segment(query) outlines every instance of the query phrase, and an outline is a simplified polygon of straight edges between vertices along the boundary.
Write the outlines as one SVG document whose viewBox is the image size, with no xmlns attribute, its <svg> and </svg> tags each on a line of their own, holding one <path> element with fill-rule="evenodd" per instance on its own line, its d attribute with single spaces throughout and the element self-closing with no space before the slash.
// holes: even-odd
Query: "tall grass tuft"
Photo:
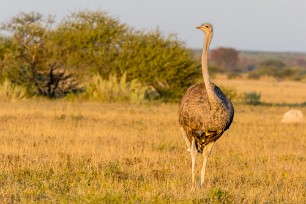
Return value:
<svg viewBox="0 0 306 204">
<path fill-rule="evenodd" d="M 25 98 L 27 94 L 26 88 L 17 85 L 12 83 L 9 79 L 5 79 L 1 84 L 0 82 L 0 99 L 3 100 L 19 100 Z"/>
<path fill-rule="evenodd" d="M 130 80 L 132 81 L 127 81 L 127 74 L 125 73 L 119 78 L 115 75 L 111 75 L 108 80 L 104 79 L 99 75 L 94 75 L 91 80 L 91 81 L 88 85 L 86 90 L 84 94 L 84 98 L 90 100 L 95 100 L 105 102 L 122 102 L 139 103 L 143 103 L 145 100 L 145 94 L 149 87 L 143 85 L 136 79 Z"/>
</svg>

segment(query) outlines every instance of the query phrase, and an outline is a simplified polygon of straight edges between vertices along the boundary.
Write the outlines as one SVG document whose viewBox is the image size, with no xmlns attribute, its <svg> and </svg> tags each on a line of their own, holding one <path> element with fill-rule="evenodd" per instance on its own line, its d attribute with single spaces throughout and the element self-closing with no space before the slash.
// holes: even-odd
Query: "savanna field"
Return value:
<svg viewBox="0 0 306 204">
<path fill-rule="evenodd" d="M 235 103 L 235 117 L 232 126 L 216 143 L 208 162 L 204 187 L 191 193 L 191 159 L 180 131 L 177 119 L 177 104 L 145 104 L 141 105 L 109 104 L 94 102 L 31 100 L 1 101 L 0 122 L 0 203 L 7 203 L 298 203 L 306 203 L 306 123 L 296 124 L 284 124 L 280 122 L 284 113 L 291 109 L 288 105 L 267 105 L 249 106 Z M 306 82 L 292 82 L 246 81 L 218 79 L 215 83 L 235 88 L 238 92 L 253 91 L 260 92 L 262 101 L 268 103 L 293 104 L 306 102 Z M 199 172 L 203 157 L 198 156 L 197 173 Z M 306 114 L 306 107 L 295 107 L 301 110 Z"/>
</svg>

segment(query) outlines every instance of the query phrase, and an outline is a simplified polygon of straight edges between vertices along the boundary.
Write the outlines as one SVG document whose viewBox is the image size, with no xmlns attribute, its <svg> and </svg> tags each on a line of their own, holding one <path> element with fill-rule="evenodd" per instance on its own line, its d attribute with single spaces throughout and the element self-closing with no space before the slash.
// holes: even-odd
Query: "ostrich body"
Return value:
<svg viewBox="0 0 306 204">
<path fill-rule="evenodd" d="M 202 55 L 202 71 L 204 82 L 196 84 L 190 87 L 180 101 L 178 114 L 179 116 L 179 123 L 181 127 L 181 131 L 186 143 L 188 150 L 191 154 L 192 158 L 192 189 L 196 188 L 195 179 L 195 166 L 197 155 L 203 153 L 204 159 L 199 182 L 199 187 L 203 186 L 207 161 L 212 149 L 214 143 L 231 125 L 234 115 L 234 108 L 231 102 L 223 93 L 218 86 L 210 82 L 209 78 L 207 60 L 207 55 L 213 32 L 213 28 L 211 24 L 206 23 L 196 27 L 205 33 L 205 36 Z"/>
</svg>

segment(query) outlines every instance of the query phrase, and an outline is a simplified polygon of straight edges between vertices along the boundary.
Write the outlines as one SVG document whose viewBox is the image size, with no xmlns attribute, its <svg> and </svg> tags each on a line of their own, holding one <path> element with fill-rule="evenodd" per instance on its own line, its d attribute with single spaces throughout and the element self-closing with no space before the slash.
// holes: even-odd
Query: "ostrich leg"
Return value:
<svg viewBox="0 0 306 204">
<path fill-rule="evenodd" d="M 190 151 L 192 158 L 192 186 L 191 190 L 195 190 L 196 185 L 195 180 L 195 168 L 196 160 L 198 152 L 196 148 L 195 142 L 195 138 L 192 138 L 192 142 L 191 146 Z"/>
<path fill-rule="evenodd" d="M 214 142 L 212 142 L 208 144 L 204 147 L 203 154 L 204 158 L 203 165 L 201 170 L 201 174 L 199 182 L 199 187 L 201 187 L 203 185 L 204 181 L 205 174 L 207 162 L 209 156 L 210 156 L 212 148 L 214 144 Z"/>
<path fill-rule="evenodd" d="M 184 139 L 186 143 L 187 149 L 188 152 L 192 151 L 190 150 L 191 146 L 191 144 L 187 137 L 187 135 L 184 129 L 182 128 L 184 127 L 181 127 L 181 131 Z"/>
</svg>

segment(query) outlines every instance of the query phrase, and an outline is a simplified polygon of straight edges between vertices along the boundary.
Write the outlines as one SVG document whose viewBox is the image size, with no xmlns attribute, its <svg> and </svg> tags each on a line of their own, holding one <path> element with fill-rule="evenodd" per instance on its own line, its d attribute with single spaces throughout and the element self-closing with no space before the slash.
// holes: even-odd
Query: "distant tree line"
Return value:
<svg viewBox="0 0 306 204">
<path fill-rule="evenodd" d="M 263 76 L 268 76 L 273 77 L 279 80 L 282 79 L 286 79 L 299 81 L 302 80 L 306 80 L 306 68 L 301 66 L 300 67 L 296 66 L 288 66 L 281 61 L 279 60 L 272 59 L 268 59 L 263 61 L 257 66 L 257 68 L 253 70 L 248 73 L 248 77 L 254 79 L 258 79 Z"/>
<path fill-rule="evenodd" d="M 306 61 L 302 58 L 290 58 L 281 60 L 271 57 L 267 54 L 267 56 L 258 57 L 255 59 L 243 57 L 240 56 L 240 52 L 238 50 L 231 48 L 219 47 L 211 50 L 209 55 L 210 71 L 212 74 L 221 73 L 226 74 L 230 77 L 239 77 L 240 74 L 247 74 L 248 78 L 255 79 L 265 76 L 273 77 L 279 80 L 283 79 L 292 80 L 306 80 Z M 197 58 L 200 58 L 199 50 L 198 52 Z"/>
<path fill-rule="evenodd" d="M 175 35 L 163 36 L 159 30 L 148 32 L 139 31 L 129 27 L 101 11 L 79 11 L 71 14 L 55 25 L 54 16 L 44 16 L 37 12 L 21 13 L 7 22 L 1 25 L 2 34 L 0 38 L 0 81 L 8 80 L 15 84 L 26 87 L 28 94 L 56 98 L 63 97 L 69 94 L 77 94 L 87 90 L 86 84 L 95 74 L 106 80 L 115 75 L 119 80 L 122 75 L 127 82 L 137 79 L 144 86 L 148 87 L 147 96 L 153 93 L 155 97 L 166 101 L 178 99 L 190 85 L 194 83 L 200 73 L 199 61 L 194 59 L 192 53 Z"/>
</svg>

